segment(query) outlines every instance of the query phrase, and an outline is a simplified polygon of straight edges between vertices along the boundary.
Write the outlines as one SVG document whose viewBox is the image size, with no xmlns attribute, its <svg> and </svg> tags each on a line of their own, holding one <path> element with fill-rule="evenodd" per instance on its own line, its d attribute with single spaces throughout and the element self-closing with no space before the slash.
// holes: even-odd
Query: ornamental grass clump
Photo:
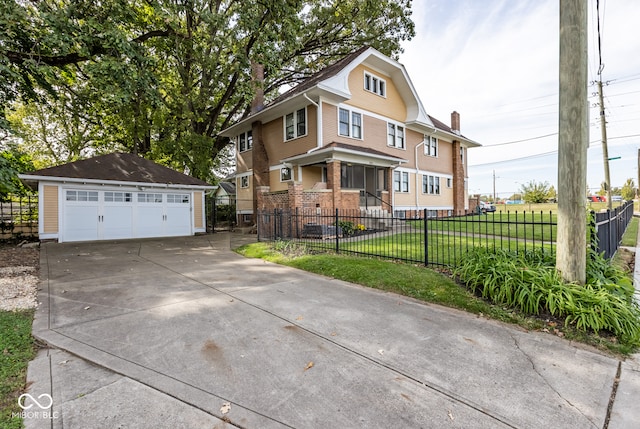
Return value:
<svg viewBox="0 0 640 429">
<path fill-rule="evenodd" d="M 555 268 L 555 257 L 552 252 L 545 250 L 522 252 L 477 248 L 464 255 L 453 273 L 473 291 L 493 303 L 517 309 L 525 313 L 537 315 L 544 311 L 556 317 L 563 318 L 566 326 L 571 325 L 580 330 L 598 332 L 605 330 L 615 335 L 622 343 L 634 346 L 640 346 L 640 308 L 633 298 L 634 286 L 622 270 L 612 265 L 600 255 L 590 253 L 587 268 L 587 284 L 583 286 L 564 282 L 559 273 Z"/>
</svg>

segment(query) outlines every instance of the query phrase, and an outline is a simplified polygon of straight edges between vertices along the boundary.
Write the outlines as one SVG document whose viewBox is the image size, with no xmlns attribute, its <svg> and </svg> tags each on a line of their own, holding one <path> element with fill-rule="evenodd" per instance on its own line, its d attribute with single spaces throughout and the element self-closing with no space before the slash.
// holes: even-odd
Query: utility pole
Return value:
<svg viewBox="0 0 640 429">
<path fill-rule="evenodd" d="M 559 0 L 560 14 L 559 105 L 558 178 L 558 205 L 557 228 L 556 267 L 566 281 L 584 284 L 586 279 L 586 182 L 589 114 L 587 92 L 588 75 L 587 58 L 587 20 L 588 2 L 581 0 Z"/>
<path fill-rule="evenodd" d="M 495 204 L 497 203 L 496 196 L 496 181 L 495 183 L 496 178 L 495 174 L 495 170 L 493 170 L 493 203 Z"/>
<path fill-rule="evenodd" d="M 609 160 L 606 127 L 606 120 L 604 104 L 601 74 L 598 83 L 597 81 L 598 86 L 600 109 L 601 130 L 604 171 L 604 179 L 608 209 L 612 210 L 611 192 L 610 175 Z"/>
</svg>

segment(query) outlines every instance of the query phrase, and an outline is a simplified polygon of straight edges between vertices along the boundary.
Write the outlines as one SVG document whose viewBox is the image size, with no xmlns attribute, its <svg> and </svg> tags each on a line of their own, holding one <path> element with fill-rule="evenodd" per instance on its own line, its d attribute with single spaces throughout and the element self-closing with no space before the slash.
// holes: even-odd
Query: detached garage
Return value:
<svg viewBox="0 0 640 429">
<path fill-rule="evenodd" d="M 183 174 L 133 154 L 113 153 L 20 175 L 21 179 L 28 183 L 37 183 L 39 196 L 39 235 L 41 240 L 56 239 L 60 242 L 104 240 L 152 237 L 185 236 L 206 231 L 205 214 L 205 192 L 216 188 L 205 182 Z"/>
</svg>

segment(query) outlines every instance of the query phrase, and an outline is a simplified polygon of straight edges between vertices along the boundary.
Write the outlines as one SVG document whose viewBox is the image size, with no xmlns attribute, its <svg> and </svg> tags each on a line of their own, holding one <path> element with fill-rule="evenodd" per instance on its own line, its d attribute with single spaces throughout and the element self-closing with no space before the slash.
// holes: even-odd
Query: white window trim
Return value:
<svg viewBox="0 0 640 429">
<path fill-rule="evenodd" d="M 350 138 L 356 140 L 364 140 L 364 115 L 361 111 L 340 105 L 339 104 L 337 111 L 337 132 L 339 136 L 344 137 Z M 340 127 L 340 111 L 345 109 L 348 113 L 348 135 L 341 134 Z M 360 115 L 360 137 L 353 137 L 353 113 Z"/>
<path fill-rule="evenodd" d="M 252 133 L 252 130 L 248 130 L 239 134 L 236 138 L 237 140 L 237 147 L 238 153 L 243 153 L 251 150 L 253 146 L 252 142 L 250 146 L 249 144 L 249 134 Z M 245 146 L 244 150 L 241 149 L 240 142 L 240 137 L 244 135 L 245 142 Z M 253 141 L 251 138 L 251 142 Z"/>
<path fill-rule="evenodd" d="M 387 90 L 388 86 L 386 80 L 377 75 L 364 70 L 363 88 L 364 86 L 365 91 L 375 94 L 381 97 L 386 98 Z M 375 88 L 367 88 L 367 77 L 369 78 L 370 86 L 373 84 L 374 78 L 378 83 Z M 381 88 L 380 83 L 382 83 L 383 90 Z"/>
<path fill-rule="evenodd" d="M 289 182 L 294 180 L 294 173 L 293 168 L 288 166 L 282 165 L 279 170 L 280 174 L 280 182 Z M 289 179 L 284 179 L 284 169 L 288 169 L 290 177 Z"/>
<path fill-rule="evenodd" d="M 307 105 L 303 108 L 294 110 L 293 112 L 289 112 L 282 116 L 283 124 L 283 138 L 284 142 L 288 142 L 308 135 L 309 125 L 309 118 L 307 109 Z M 298 122 L 297 112 L 304 109 L 305 115 L 305 133 L 300 135 L 297 134 L 298 130 Z M 287 126 L 286 119 L 289 114 L 293 114 L 293 119 L 294 137 L 287 139 Z"/>
<path fill-rule="evenodd" d="M 438 158 L 439 156 L 439 140 L 434 136 L 425 135 L 424 153 L 426 157 L 427 156 Z M 435 148 L 435 155 L 431 153 L 432 145 L 433 142 L 435 142 L 435 145 L 433 145 Z"/>
<path fill-rule="evenodd" d="M 442 177 L 437 175 L 427 174 L 422 174 L 422 194 L 429 195 L 442 195 L 441 189 L 442 185 Z M 433 179 L 433 184 L 434 192 L 429 192 L 429 182 L 432 177 Z M 427 182 L 425 187 L 425 178 Z"/>
<path fill-rule="evenodd" d="M 239 181 L 239 185 L 238 187 L 242 189 L 248 189 L 250 186 L 250 178 L 251 174 L 244 174 L 242 175 L 237 177 L 238 181 Z M 246 177 L 247 185 L 245 186 L 243 186 L 243 181 Z"/>
<path fill-rule="evenodd" d="M 400 170 L 395 170 L 393 173 L 393 180 L 392 187 L 395 193 L 396 192 L 406 194 L 410 193 L 411 186 L 410 185 L 410 177 L 409 172 Z M 396 179 L 395 181 L 396 173 L 398 173 L 400 177 L 399 185 L 400 189 L 396 191 L 395 187 Z M 407 191 L 403 190 L 403 185 L 405 182 L 407 185 Z M 404 180 L 406 177 L 406 182 Z"/>
<path fill-rule="evenodd" d="M 397 149 L 406 150 L 407 146 L 407 130 L 406 125 L 395 122 L 387 121 L 386 131 L 387 141 L 387 146 L 392 147 Z M 389 136 L 389 127 L 390 125 L 394 127 L 394 144 L 390 145 L 388 140 Z M 403 139 L 403 146 L 398 146 L 398 140 L 399 142 L 398 133 L 398 127 L 402 127 Z"/>
</svg>

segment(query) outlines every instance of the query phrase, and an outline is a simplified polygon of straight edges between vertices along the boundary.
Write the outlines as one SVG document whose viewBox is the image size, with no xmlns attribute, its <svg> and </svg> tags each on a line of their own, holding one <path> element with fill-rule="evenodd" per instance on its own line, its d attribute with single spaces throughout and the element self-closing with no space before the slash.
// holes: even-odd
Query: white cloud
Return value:
<svg viewBox="0 0 640 429">
<path fill-rule="evenodd" d="M 558 132 L 558 106 L 559 6 L 557 0 L 532 0 L 515 2 L 507 0 L 423 0 L 414 2 L 414 18 L 417 34 L 413 41 L 404 45 L 405 52 L 399 59 L 405 65 L 428 112 L 445 123 L 449 123 L 450 111 L 457 110 L 461 115 L 461 126 L 463 134 L 485 145 L 528 139 Z M 637 23 L 640 13 L 640 3 L 634 0 L 600 1 L 605 14 L 601 32 L 605 80 L 611 80 L 611 85 L 605 88 L 608 123 L 607 131 L 610 137 L 640 134 L 640 91 L 640 70 L 640 27 Z M 491 171 L 496 170 L 500 176 L 510 177 L 514 171 L 518 177 L 508 187 L 517 189 L 515 182 L 544 181 L 557 185 L 556 154 L 519 161 L 470 168 L 470 188 L 490 192 L 492 187 Z M 490 148 L 474 149 L 469 156 L 471 165 L 523 157 L 557 150 L 557 135 L 515 144 Z M 612 186 L 621 186 L 628 177 L 637 177 L 636 159 L 640 138 L 610 140 L 610 156 L 622 156 L 621 160 L 612 162 Z M 593 144 L 589 150 L 588 185 L 595 187 L 603 180 L 602 153 L 600 144 Z M 595 0 L 589 0 L 590 79 L 595 81 L 598 65 L 594 22 Z M 600 135 L 598 108 L 591 108 L 591 141 L 599 141 Z"/>
</svg>

